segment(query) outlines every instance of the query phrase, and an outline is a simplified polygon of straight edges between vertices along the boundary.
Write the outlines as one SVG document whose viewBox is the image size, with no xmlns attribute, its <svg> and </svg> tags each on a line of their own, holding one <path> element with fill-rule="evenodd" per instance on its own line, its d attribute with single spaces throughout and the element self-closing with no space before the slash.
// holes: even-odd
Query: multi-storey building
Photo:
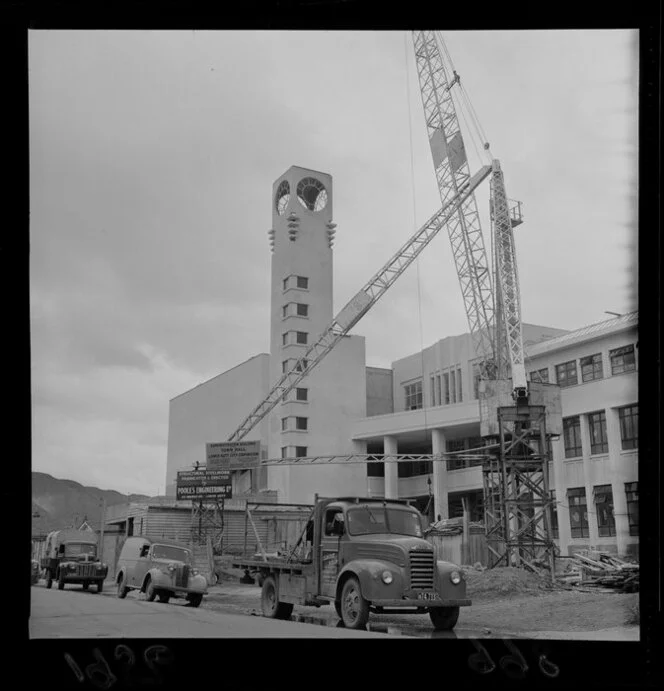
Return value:
<svg viewBox="0 0 664 691">
<path fill-rule="evenodd" d="M 347 336 L 246 438 L 260 440 L 262 458 L 362 453 L 381 455 L 459 451 L 480 446 L 479 373 L 469 334 L 445 337 L 430 347 L 392 363 L 392 368 L 366 367 L 364 337 Z M 555 493 L 554 533 L 562 551 L 593 545 L 625 553 L 638 549 L 638 404 L 637 400 L 638 316 L 636 312 L 571 331 L 527 324 L 522 325 L 529 379 L 560 385 L 564 433 L 551 443 L 550 484 Z M 332 178 L 327 174 L 293 166 L 275 181 L 272 194 L 270 354 L 261 354 L 171 400 L 170 405 L 166 493 L 174 494 L 175 473 L 205 459 L 205 443 L 225 440 L 264 397 L 277 379 L 294 364 L 333 318 L 333 265 Z M 448 463 L 433 462 L 278 466 L 240 474 L 234 481 L 234 496 L 267 489 L 276 491 L 281 503 L 311 503 L 315 494 L 381 496 L 410 499 L 432 518 L 460 516 L 464 497 L 474 520 L 483 520 L 483 485 L 480 465 L 459 459 Z"/>
</svg>

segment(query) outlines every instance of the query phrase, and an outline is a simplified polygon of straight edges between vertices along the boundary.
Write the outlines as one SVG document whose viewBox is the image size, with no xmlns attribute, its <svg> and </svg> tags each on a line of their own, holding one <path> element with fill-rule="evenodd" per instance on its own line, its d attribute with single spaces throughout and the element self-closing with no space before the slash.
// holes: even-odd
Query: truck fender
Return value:
<svg viewBox="0 0 664 691">
<path fill-rule="evenodd" d="M 437 590 L 442 597 L 453 599 L 466 599 L 466 579 L 464 570 L 459 566 L 451 562 L 440 560 L 436 560 Z M 458 571 L 462 578 L 461 582 L 455 586 L 450 580 L 450 574 L 454 571 Z"/>
<path fill-rule="evenodd" d="M 337 578 L 336 596 L 337 602 L 340 598 L 343 585 L 349 576 L 353 575 L 359 580 L 362 594 L 365 599 L 370 601 L 377 598 L 384 599 L 400 598 L 404 589 L 404 579 L 403 568 L 391 562 L 371 559 L 354 560 L 343 567 Z M 392 574 L 393 580 L 391 584 L 385 584 L 382 580 L 382 573 L 388 569 Z"/>
</svg>

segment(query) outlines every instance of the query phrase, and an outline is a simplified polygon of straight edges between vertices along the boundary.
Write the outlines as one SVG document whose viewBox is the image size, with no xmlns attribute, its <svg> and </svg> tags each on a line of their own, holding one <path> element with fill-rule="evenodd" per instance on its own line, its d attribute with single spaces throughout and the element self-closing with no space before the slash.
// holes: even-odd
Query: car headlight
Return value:
<svg viewBox="0 0 664 691">
<path fill-rule="evenodd" d="M 461 574 L 457 571 L 452 571 L 450 574 L 450 579 L 452 583 L 456 585 L 460 583 L 462 579 Z"/>
<path fill-rule="evenodd" d="M 391 572 L 387 570 L 384 570 L 381 576 L 382 580 L 385 584 L 389 584 L 393 582 L 393 577 Z"/>
</svg>

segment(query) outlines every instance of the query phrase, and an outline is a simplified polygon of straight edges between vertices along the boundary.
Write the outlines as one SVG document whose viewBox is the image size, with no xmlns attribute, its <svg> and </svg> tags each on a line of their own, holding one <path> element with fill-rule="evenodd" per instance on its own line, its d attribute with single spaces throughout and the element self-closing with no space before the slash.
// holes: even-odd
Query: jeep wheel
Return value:
<svg viewBox="0 0 664 691">
<path fill-rule="evenodd" d="M 171 596 L 169 592 L 164 591 L 158 594 L 159 602 L 162 603 L 167 604 L 169 601 Z"/>
<path fill-rule="evenodd" d="M 61 572 L 58 576 L 58 588 L 59 590 L 63 590 L 65 585 L 64 575 Z"/>
<path fill-rule="evenodd" d="M 360 584 L 356 577 L 351 577 L 343 585 L 340 604 L 341 614 L 341 618 L 346 628 L 351 629 L 362 629 L 365 627 L 369 617 L 369 604 L 366 599 L 362 596 Z"/>
<path fill-rule="evenodd" d="M 277 596 L 277 586 L 274 576 L 266 576 L 263 582 L 261 597 L 261 604 L 262 612 L 265 617 L 276 619 L 289 619 L 293 609 L 293 604 L 278 601 Z"/>
<path fill-rule="evenodd" d="M 203 594 L 199 593 L 192 593 L 187 596 L 188 602 L 190 606 L 195 607 L 199 607 L 202 601 Z"/>
<path fill-rule="evenodd" d="M 460 608 L 458 607 L 444 607 L 440 608 L 433 608 L 429 609 L 429 614 L 435 630 L 440 631 L 453 629 L 458 620 Z"/>
<path fill-rule="evenodd" d="M 97 583 L 96 587 L 96 591 L 97 593 L 101 593 L 103 590 L 103 580 L 98 580 Z"/>
<path fill-rule="evenodd" d="M 150 579 L 147 584 L 145 591 L 147 601 L 152 602 L 156 599 L 158 593 L 156 588 L 152 580 Z"/>
<path fill-rule="evenodd" d="M 88 590 L 89 584 L 89 582 L 84 582 L 82 585 L 82 589 L 84 590 Z"/>
<path fill-rule="evenodd" d="M 121 575 L 117 583 L 117 596 L 122 599 L 126 597 L 129 590 L 125 585 L 125 579 L 124 575 Z"/>
</svg>

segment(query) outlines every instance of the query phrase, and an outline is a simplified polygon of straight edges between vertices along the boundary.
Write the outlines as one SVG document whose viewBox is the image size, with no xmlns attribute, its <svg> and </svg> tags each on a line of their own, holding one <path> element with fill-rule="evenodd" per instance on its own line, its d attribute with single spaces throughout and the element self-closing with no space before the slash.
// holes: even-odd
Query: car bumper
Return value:
<svg viewBox="0 0 664 691">
<path fill-rule="evenodd" d="M 406 608 L 422 608 L 453 607 L 470 606 L 472 603 L 470 599 L 447 599 L 425 600 L 410 598 L 406 599 L 378 599 L 370 601 L 373 607 Z"/>
</svg>

